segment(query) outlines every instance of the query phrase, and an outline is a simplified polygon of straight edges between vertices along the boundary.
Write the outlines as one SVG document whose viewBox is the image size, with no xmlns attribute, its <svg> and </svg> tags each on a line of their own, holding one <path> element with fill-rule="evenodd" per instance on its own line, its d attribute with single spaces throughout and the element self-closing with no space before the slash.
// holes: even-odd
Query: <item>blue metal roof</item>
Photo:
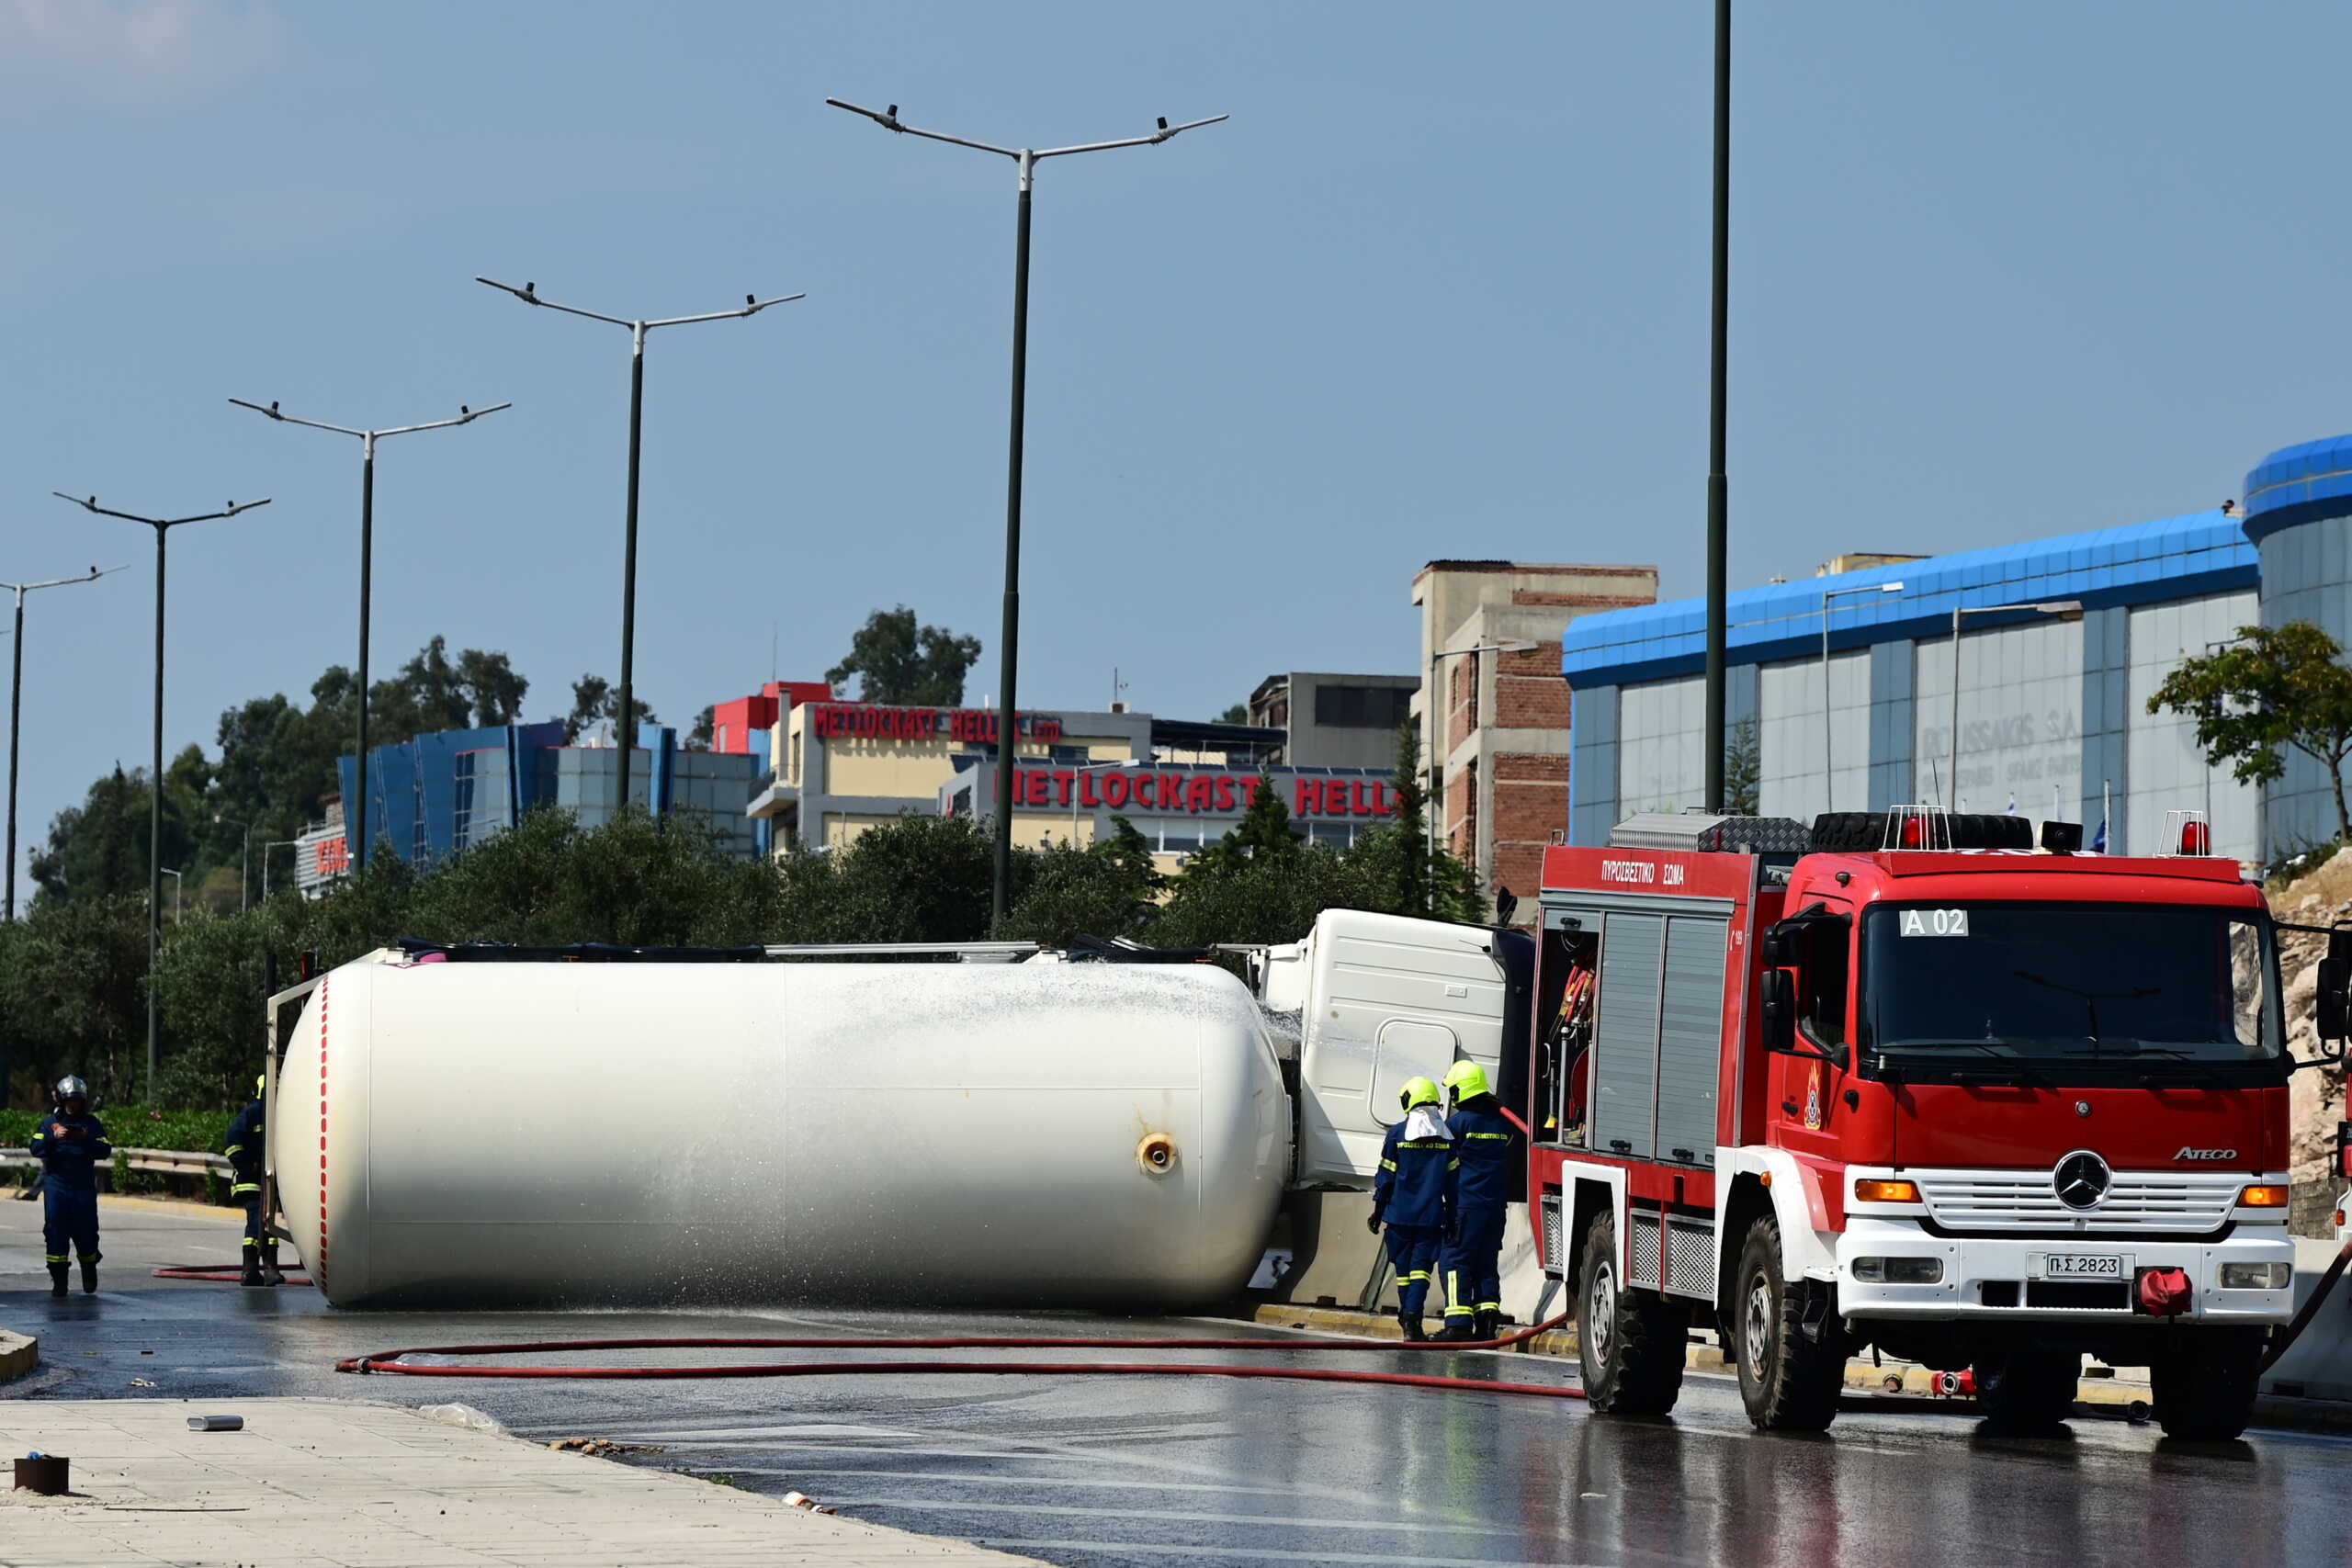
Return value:
<svg viewBox="0 0 2352 1568">
<path fill-rule="evenodd" d="M 2086 608 L 2147 603 L 2255 586 L 2258 556 L 2238 519 L 2213 511 L 1740 591 L 1727 596 L 1727 659 L 1736 664 L 1817 653 L 1821 639 L 1824 592 L 1901 581 L 1902 592 L 1840 595 L 1830 609 L 1831 646 L 1849 649 L 1894 638 L 1948 634 L 1953 609 L 2021 602 L 2079 600 Z M 1563 671 L 1573 684 L 1594 686 L 1689 672 L 1702 668 L 1704 652 L 1704 602 L 1696 598 L 1585 615 L 1567 625 L 1563 640 Z M 1977 630 L 2001 624 L 2000 617 L 1973 620 Z"/>
<path fill-rule="evenodd" d="M 2271 533 L 2314 518 L 2352 513 L 2352 435 L 2344 435 L 2281 448 L 2264 458 L 2246 477 L 2244 506 L 2246 513 L 2245 533 L 2257 542 Z"/>
</svg>

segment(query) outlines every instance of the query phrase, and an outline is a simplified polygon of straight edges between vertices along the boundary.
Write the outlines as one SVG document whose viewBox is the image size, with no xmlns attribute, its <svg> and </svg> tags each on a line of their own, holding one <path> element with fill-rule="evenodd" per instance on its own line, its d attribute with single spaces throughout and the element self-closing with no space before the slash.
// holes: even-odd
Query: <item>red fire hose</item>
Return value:
<svg viewBox="0 0 2352 1568">
<path fill-rule="evenodd" d="M 158 1279 L 236 1284 L 242 1282 L 242 1270 L 235 1266 L 197 1265 L 161 1266 L 152 1270 L 152 1277 Z M 293 1270 L 281 1270 L 281 1284 L 292 1286 L 311 1287 L 315 1282 L 300 1273 L 299 1263 Z"/>
<path fill-rule="evenodd" d="M 1410 1343 L 1359 1339 L 1163 1337 L 1140 1339 L 1054 1337 L 685 1337 L 583 1339 L 413 1348 L 347 1359 L 335 1364 L 338 1372 L 494 1378 L 613 1379 L 753 1378 L 882 1374 L 1176 1375 L 1251 1377 L 1472 1390 L 1554 1398 L 1582 1398 L 1580 1389 L 1408 1374 L 1279 1367 L 1170 1364 L 944 1361 L 880 1361 L 639 1367 L 529 1367 L 503 1364 L 459 1367 L 410 1364 L 401 1359 L 409 1355 L 481 1356 L 662 1348 L 827 1349 L 1099 1349 L 1408 1352 L 1497 1349 L 1528 1340 L 1567 1321 L 1574 1314 L 1565 1313 L 1492 1341 Z"/>
</svg>

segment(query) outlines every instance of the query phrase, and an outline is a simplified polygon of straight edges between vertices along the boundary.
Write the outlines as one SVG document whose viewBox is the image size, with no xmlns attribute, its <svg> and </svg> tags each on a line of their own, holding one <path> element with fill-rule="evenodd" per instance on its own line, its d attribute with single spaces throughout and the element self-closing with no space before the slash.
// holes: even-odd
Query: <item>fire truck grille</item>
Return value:
<svg viewBox="0 0 2352 1568">
<path fill-rule="evenodd" d="M 2080 1230 L 2201 1234 L 2220 1228 L 2228 1219 L 2245 1179 L 2244 1174 L 2116 1171 L 2105 1200 L 2091 1209 L 2073 1210 L 2059 1201 L 2047 1171 L 2001 1172 L 1917 1173 L 1922 1197 L 1934 1222 L 1952 1230 L 2066 1234 Z"/>
</svg>

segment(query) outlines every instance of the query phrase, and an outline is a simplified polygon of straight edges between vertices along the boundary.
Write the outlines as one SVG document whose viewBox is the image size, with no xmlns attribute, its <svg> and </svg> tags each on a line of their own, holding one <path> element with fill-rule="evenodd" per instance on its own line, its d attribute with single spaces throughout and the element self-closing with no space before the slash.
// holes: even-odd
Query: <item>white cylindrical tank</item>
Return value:
<svg viewBox="0 0 2352 1568">
<path fill-rule="evenodd" d="M 929 1301 L 1177 1307 L 1229 1296 L 1258 1263 L 1290 1168 L 1290 1101 L 1252 998 L 1234 977 L 1211 966 L 1023 964 L 408 962 L 388 952 L 334 969 L 308 999 L 279 1067 L 270 1131 L 284 1225 L 331 1302 L 594 1303 L 684 1300 Z"/>
</svg>

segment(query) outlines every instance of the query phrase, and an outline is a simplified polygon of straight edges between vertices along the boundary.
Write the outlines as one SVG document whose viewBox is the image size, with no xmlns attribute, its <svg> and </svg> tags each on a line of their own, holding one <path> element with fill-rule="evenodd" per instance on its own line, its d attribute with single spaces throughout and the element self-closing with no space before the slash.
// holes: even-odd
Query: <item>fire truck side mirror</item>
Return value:
<svg viewBox="0 0 2352 1568">
<path fill-rule="evenodd" d="M 2347 1178 L 2352 1178 L 2352 1121 L 2341 1121 L 2337 1122 L 2336 1136 L 2336 1163 L 2339 1175 Z"/>
<path fill-rule="evenodd" d="M 1762 972 L 1760 987 L 1760 1007 L 1763 1043 L 1768 1051 L 1789 1052 L 1795 1048 L 1796 995 L 1792 971 L 1783 967 L 1769 967 Z"/>
<path fill-rule="evenodd" d="M 2332 953 L 2319 962 L 2314 1000 L 2315 1032 L 2322 1042 L 2338 1043 L 2339 1050 L 2347 1034 L 2352 1032 L 2352 959 Z M 2337 940 L 2331 938 L 2331 948 L 2337 946 Z"/>
</svg>

